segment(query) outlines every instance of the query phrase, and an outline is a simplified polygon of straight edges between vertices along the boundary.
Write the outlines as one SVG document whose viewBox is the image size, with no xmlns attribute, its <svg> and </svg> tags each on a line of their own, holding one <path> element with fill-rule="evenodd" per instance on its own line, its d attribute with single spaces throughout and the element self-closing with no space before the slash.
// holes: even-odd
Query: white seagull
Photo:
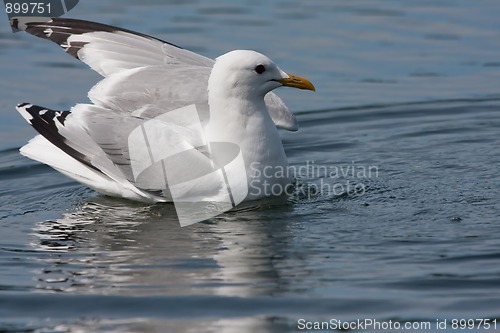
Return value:
<svg viewBox="0 0 500 333">
<path fill-rule="evenodd" d="M 288 163 L 277 128 L 295 131 L 299 128 L 296 119 L 280 98 L 270 91 L 285 86 L 315 91 L 313 84 L 306 79 L 285 73 L 267 57 L 254 51 L 244 50 L 231 51 L 213 60 L 150 36 L 120 28 L 81 20 L 56 18 L 46 22 L 12 22 L 13 26 L 41 38 L 51 40 L 59 45 L 69 54 L 85 63 L 105 78 L 90 90 L 88 96 L 93 104 L 77 104 L 68 111 L 57 111 L 27 103 L 18 104 L 17 111 L 40 133 L 19 150 L 23 155 L 46 164 L 103 194 L 146 202 L 171 202 L 181 192 L 201 201 L 215 201 L 229 191 L 233 203 L 261 198 L 270 194 L 264 187 L 284 187 L 292 181 L 287 175 L 274 175 L 270 170 L 286 170 Z M 207 176 L 216 172 L 224 183 Z"/>
</svg>

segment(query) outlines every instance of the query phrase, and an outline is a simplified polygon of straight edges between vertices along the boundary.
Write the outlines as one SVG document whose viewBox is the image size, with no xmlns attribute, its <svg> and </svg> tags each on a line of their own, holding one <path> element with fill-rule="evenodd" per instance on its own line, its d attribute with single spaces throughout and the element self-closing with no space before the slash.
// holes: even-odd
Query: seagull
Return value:
<svg viewBox="0 0 500 333">
<path fill-rule="evenodd" d="M 17 110 L 39 134 L 20 149 L 22 155 L 50 166 L 65 175 L 103 194 L 149 203 L 171 202 L 180 197 L 189 198 L 193 201 L 218 201 L 229 194 L 233 204 L 277 194 L 272 188 L 285 188 L 293 179 L 284 172 L 273 172 L 287 170 L 288 162 L 277 128 L 293 131 L 299 130 L 296 119 L 284 103 L 272 90 L 284 86 L 315 91 L 314 85 L 306 79 L 286 73 L 266 56 L 252 50 L 237 50 L 226 53 L 213 60 L 151 36 L 121 28 L 93 22 L 73 19 L 54 18 L 45 22 L 12 20 L 13 27 L 58 44 L 66 53 L 83 62 L 104 77 L 88 93 L 90 104 L 77 104 L 67 111 L 60 111 L 27 103 L 18 104 Z"/>
</svg>

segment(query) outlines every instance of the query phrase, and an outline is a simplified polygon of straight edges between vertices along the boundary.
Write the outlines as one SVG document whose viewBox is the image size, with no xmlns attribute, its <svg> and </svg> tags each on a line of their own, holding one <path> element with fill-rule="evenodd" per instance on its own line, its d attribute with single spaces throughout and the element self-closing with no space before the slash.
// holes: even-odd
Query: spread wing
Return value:
<svg viewBox="0 0 500 333">
<path fill-rule="evenodd" d="M 150 36 L 125 29 L 98 23 L 73 19 L 55 18 L 47 22 L 22 22 L 15 20 L 11 23 L 16 27 L 38 37 L 49 40 L 59 45 L 70 55 L 80 60 L 106 78 L 93 88 L 89 94 L 90 99 L 97 105 L 144 117 L 154 117 L 179 107 L 196 104 L 201 119 L 208 119 L 208 100 L 207 91 L 208 79 L 214 60 L 195 53 L 168 42 Z M 296 118 L 278 96 L 271 92 L 265 98 L 269 113 L 277 127 L 293 131 L 298 129 Z M 150 113 L 141 113 L 141 110 L 146 110 Z"/>
</svg>

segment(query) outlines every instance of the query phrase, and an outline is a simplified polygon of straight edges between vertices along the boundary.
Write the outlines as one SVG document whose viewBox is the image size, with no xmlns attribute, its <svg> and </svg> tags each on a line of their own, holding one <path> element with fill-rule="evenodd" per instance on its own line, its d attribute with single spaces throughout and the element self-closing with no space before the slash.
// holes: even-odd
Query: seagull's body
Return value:
<svg viewBox="0 0 500 333">
<path fill-rule="evenodd" d="M 149 36 L 118 28 L 91 22 L 67 19 L 54 19 L 48 22 L 30 22 L 24 28 L 27 32 L 58 43 L 69 54 L 81 60 L 106 78 L 89 91 L 89 97 L 94 104 L 78 104 L 69 111 L 56 111 L 26 103 L 20 104 L 17 109 L 40 134 L 21 149 L 21 153 L 33 159 L 49 165 L 64 174 L 104 194 L 149 202 L 173 201 L 174 190 L 196 196 L 196 200 L 215 201 L 226 190 L 224 184 L 206 176 L 210 170 L 221 171 L 226 184 L 238 189 L 245 185 L 249 189 L 244 199 L 250 201 L 270 194 L 263 188 L 272 185 L 286 186 L 291 180 L 286 177 L 265 177 L 264 169 L 286 168 L 288 164 L 277 127 L 297 131 L 297 121 L 282 101 L 270 91 L 284 85 L 304 89 L 315 90 L 309 81 L 285 73 L 267 57 L 254 51 L 240 50 L 230 52 L 212 60 Z M 242 165 L 230 162 L 225 152 L 215 148 L 217 143 L 228 143 L 238 147 L 244 168 L 244 176 L 232 179 Z M 190 149 L 192 153 L 187 164 L 170 163 L 168 159 Z M 203 182 L 176 184 L 178 179 L 186 178 L 191 169 L 201 170 L 196 176 Z M 214 168 L 218 158 L 226 161 Z M 157 145 L 162 152 L 153 154 Z M 193 119 L 199 120 L 199 127 Z M 187 115 L 195 115 L 187 120 Z"/>
</svg>

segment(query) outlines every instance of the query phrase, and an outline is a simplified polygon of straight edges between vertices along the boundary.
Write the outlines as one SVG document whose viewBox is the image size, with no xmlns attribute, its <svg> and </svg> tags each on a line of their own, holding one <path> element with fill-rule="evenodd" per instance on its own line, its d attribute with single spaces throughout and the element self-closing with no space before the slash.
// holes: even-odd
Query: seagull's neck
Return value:
<svg viewBox="0 0 500 333">
<path fill-rule="evenodd" d="M 254 162 L 269 163 L 275 165 L 286 165 L 287 163 L 280 136 L 275 125 L 270 116 L 263 97 L 250 99 L 236 95 L 224 94 L 219 95 L 214 91 L 209 91 L 210 119 L 205 129 L 207 141 L 212 142 L 230 142 L 238 145 L 241 149 L 244 159 L 248 162 Z"/>
<path fill-rule="evenodd" d="M 264 191 L 259 187 L 276 183 L 285 186 L 290 180 L 286 177 L 277 177 L 265 178 L 262 170 L 286 170 L 288 163 L 278 131 L 268 112 L 263 96 L 259 98 L 250 98 L 225 92 L 218 89 L 209 91 L 210 120 L 205 128 L 207 142 L 227 142 L 235 144 L 239 147 L 244 161 L 247 178 L 247 185 L 253 189 L 257 189 L 257 194 L 249 191 L 248 198 L 259 198 Z"/>
<path fill-rule="evenodd" d="M 230 140 L 239 137 L 249 130 L 260 132 L 260 130 L 265 130 L 266 124 L 273 122 L 267 110 L 264 100 L 264 96 L 247 96 L 239 94 L 234 91 L 228 91 L 218 87 L 209 91 L 209 97 L 210 119 L 207 127 L 208 135 L 214 138 Z"/>
</svg>

